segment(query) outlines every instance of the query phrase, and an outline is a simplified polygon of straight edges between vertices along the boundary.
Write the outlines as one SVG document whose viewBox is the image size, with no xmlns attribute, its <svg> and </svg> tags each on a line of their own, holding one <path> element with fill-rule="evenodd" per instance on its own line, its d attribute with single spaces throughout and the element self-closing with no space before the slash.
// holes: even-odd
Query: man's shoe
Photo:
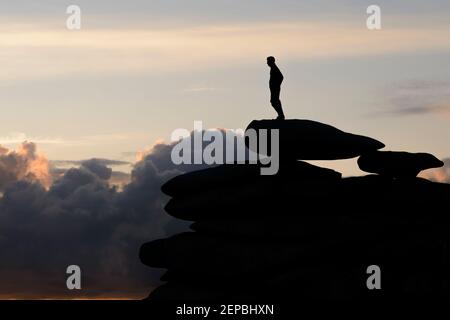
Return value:
<svg viewBox="0 0 450 320">
<path fill-rule="evenodd" d="M 283 115 L 279 116 L 275 119 L 280 120 L 285 120 L 285 116 Z"/>
</svg>

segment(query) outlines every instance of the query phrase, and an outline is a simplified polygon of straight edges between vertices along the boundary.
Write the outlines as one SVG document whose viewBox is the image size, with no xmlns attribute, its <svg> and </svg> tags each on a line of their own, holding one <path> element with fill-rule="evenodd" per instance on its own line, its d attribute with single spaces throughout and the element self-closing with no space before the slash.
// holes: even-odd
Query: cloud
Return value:
<svg viewBox="0 0 450 320">
<path fill-rule="evenodd" d="M 446 114 L 450 113 L 450 82 L 446 81 L 411 81 L 388 90 L 387 96 L 391 104 L 392 109 L 387 112 L 391 114 L 402 115 L 416 115 L 432 113 L 439 114 Z"/>
<path fill-rule="evenodd" d="M 421 177 L 437 182 L 446 183 L 450 183 L 450 158 L 447 158 L 442 160 L 444 163 L 444 167 L 435 169 L 428 170 L 424 171 L 421 175 Z"/>
<path fill-rule="evenodd" d="M 117 141 L 128 141 L 132 139 L 141 137 L 139 133 L 126 133 L 128 134 L 120 133 L 100 134 L 84 136 L 81 136 L 77 139 L 66 139 L 50 137 L 30 136 L 25 133 L 21 132 L 12 132 L 4 136 L 0 136 L 0 145 L 16 145 L 21 143 L 24 141 L 31 141 L 39 145 L 55 145 L 55 144 L 67 146 L 89 146 L 101 144 L 112 143 L 117 143 Z"/>
<path fill-rule="evenodd" d="M 53 165 L 58 167 L 63 166 L 70 166 L 74 165 L 78 166 L 85 162 L 94 160 L 96 163 L 101 164 L 107 166 L 115 166 L 130 165 L 130 162 L 126 161 L 109 159 L 99 158 L 91 158 L 93 159 L 81 160 L 52 160 L 49 162 Z"/>
<path fill-rule="evenodd" d="M 52 181 L 49 169 L 49 163 L 45 156 L 41 155 L 36 152 L 36 144 L 29 142 L 23 142 L 16 151 L 0 146 L 0 192 L 4 191 L 4 190 L 8 184 L 21 180 L 40 183 L 43 187 L 49 187 Z"/>
<path fill-rule="evenodd" d="M 46 189 L 38 179 L 29 179 L 24 174 L 5 183 L 3 195 L 0 199 L 0 281 L 0 296 L 6 297 L 37 298 L 64 297 L 68 298 L 87 297 L 145 297 L 153 287 L 159 284 L 160 270 L 153 270 L 141 264 L 138 258 L 139 247 L 145 242 L 187 230 L 188 223 L 171 218 L 162 210 L 168 198 L 160 192 L 160 186 L 169 179 L 181 173 L 201 168 L 207 165 L 191 166 L 175 166 L 169 157 L 175 143 L 158 143 L 135 164 L 129 177 L 131 181 L 119 189 L 112 185 L 111 180 L 125 178 L 126 173 L 115 173 L 107 166 L 123 163 L 106 159 L 92 159 L 81 161 L 66 161 L 79 166 L 62 170 L 59 177 Z M 65 285 L 67 265 L 78 264 L 82 271 L 83 290 L 79 292 L 68 291 Z M 24 144 L 19 152 L 1 149 L 2 157 L 11 156 L 36 159 L 35 144 Z"/>
<path fill-rule="evenodd" d="M 198 93 L 213 92 L 222 90 L 224 89 L 214 87 L 204 86 L 193 86 L 182 90 L 183 93 Z"/>
<path fill-rule="evenodd" d="M 20 132 L 13 132 L 9 134 L 10 135 L 0 137 L 0 145 L 10 145 L 14 144 L 15 145 L 23 142 L 24 141 L 33 141 L 33 143 L 38 144 L 63 144 L 64 140 L 58 138 L 40 137 L 30 137 L 25 134 L 26 133 Z"/>
<path fill-rule="evenodd" d="M 165 197 L 160 193 L 159 186 L 176 172 L 159 172 L 150 161 L 143 160 L 136 165 L 131 175 L 131 182 L 125 186 L 121 192 L 110 186 L 106 179 L 110 177 L 112 171 L 103 164 L 92 160 L 82 164 L 80 168 L 71 168 L 47 190 L 38 183 L 19 181 L 11 183 L 5 188 L 4 194 L 0 201 L 0 259 L 3 263 L 0 267 L 0 293 L 24 297 L 87 296 L 119 292 L 124 296 L 146 295 L 158 281 L 159 272 L 152 272 L 138 261 L 138 249 L 143 242 L 168 235 L 174 229 L 184 228 L 184 223 L 176 224 L 163 211 Z M 84 276 L 84 290 L 78 293 L 68 292 L 65 286 L 65 268 L 72 264 L 80 265 Z"/>
<path fill-rule="evenodd" d="M 180 0 L 156 0 L 152 1 L 138 0 L 131 2 L 113 2 L 106 0 L 96 0 L 95 2 L 86 0 L 77 0 L 76 2 L 84 11 L 89 13 L 89 24 L 95 23 L 104 24 L 107 18 L 116 19 L 112 22 L 119 25 L 124 22 L 146 23 L 150 20 L 164 20 L 175 24 L 181 20 L 188 22 L 196 22 L 201 19 L 205 20 L 224 21 L 235 20 L 239 21 L 281 19 L 291 18 L 304 19 L 312 18 L 325 20 L 330 18 L 331 13 L 335 16 L 342 16 L 348 18 L 349 13 L 359 15 L 372 2 L 366 2 L 359 0 L 346 0 L 338 2 L 332 2 L 328 0 L 317 0 L 313 2 L 285 0 L 279 0 L 275 6 L 271 0 L 249 0 L 237 2 L 230 6 L 228 0 L 217 0 L 210 2 L 203 0 L 192 0 L 188 2 Z M 13 17 L 16 23 L 25 17 L 34 21 L 37 17 L 44 17 L 47 21 L 53 18 L 55 24 L 60 22 L 61 10 L 61 3 L 53 0 L 41 0 L 38 5 L 32 5 L 26 0 L 17 0 L 11 3 L 0 2 L 0 14 L 3 20 Z M 425 3 L 420 0 L 409 0 L 407 6 L 400 2 L 385 0 L 379 0 L 375 2 L 383 8 L 389 8 L 389 14 L 432 14 L 433 19 L 448 12 L 450 6 L 446 0 L 430 0 Z M 116 21 L 120 15 L 120 21 Z"/>
<path fill-rule="evenodd" d="M 132 166 L 131 162 L 119 160 L 99 158 L 91 158 L 93 159 L 79 160 L 50 160 L 50 173 L 54 182 L 60 179 L 66 174 L 68 170 L 74 167 L 86 167 L 92 171 L 96 171 L 95 166 L 100 170 L 105 170 L 103 175 L 105 180 L 108 180 L 109 184 L 118 187 L 121 191 L 126 184 L 131 182 L 131 175 L 129 171 Z M 113 169 L 117 167 L 117 171 Z M 124 168 L 126 172 L 123 172 Z"/>
<path fill-rule="evenodd" d="M 160 171 L 170 170 L 178 170 L 182 172 L 186 172 L 194 170 L 199 170 L 210 166 L 203 163 L 199 164 L 194 164 L 194 153 L 197 152 L 203 153 L 206 146 L 211 143 L 202 140 L 200 145 L 196 145 L 194 141 L 194 131 L 191 131 L 189 136 L 182 140 L 189 140 L 190 149 L 189 152 L 191 163 L 187 164 L 182 163 L 178 165 L 174 164 L 171 158 L 171 154 L 172 148 L 180 141 L 175 141 L 170 143 L 158 142 L 152 147 L 137 153 L 137 158 L 150 160 Z M 222 153 L 225 160 L 227 156 L 227 136 L 232 139 L 234 146 L 232 156 L 236 161 L 238 154 L 236 139 L 238 136 L 241 140 L 243 132 L 220 128 L 219 129 L 209 130 L 202 130 L 202 137 L 208 131 L 219 131 L 222 138 L 221 144 L 223 147 Z M 248 150 L 244 147 L 246 152 L 244 156 L 248 160 Z"/>
<path fill-rule="evenodd" d="M 124 186 L 125 186 L 131 182 L 131 174 L 126 172 L 116 171 L 112 171 L 110 179 L 108 180 L 110 185 L 116 186 L 119 190 L 123 190 Z"/>
<path fill-rule="evenodd" d="M 386 28 L 379 32 L 370 32 L 362 24 L 344 24 L 333 21 L 320 21 L 316 22 L 255 23 L 207 24 L 195 26 L 157 27 L 153 26 L 114 28 L 110 29 L 86 28 L 78 32 L 70 32 L 61 28 L 41 27 L 34 25 L 24 25 L 12 29 L 6 24 L 0 25 L 0 49 L 2 53 L 0 61 L 4 67 L 0 79 L 14 81 L 20 79 L 30 79 L 76 74 L 168 72 L 183 72 L 221 66 L 260 63 L 269 53 L 289 59 L 318 59 L 323 58 L 365 56 L 411 52 L 450 50 L 450 26 L 416 27 L 401 28 L 397 27 Z"/>
<path fill-rule="evenodd" d="M 168 143 L 158 142 L 149 150 L 141 154 L 141 158 L 133 166 L 131 174 L 115 172 L 110 167 L 124 162 L 114 160 L 93 158 L 88 160 L 55 162 L 64 165 L 76 165 L 76 167 L 60 169 L 52 167 L 58 174 L 51 185 L 44 187 L 42 180 L 29 178 L 24 173 L 4 183 L 3 195 L 0 199 L 0 285 L 0 296 L 7 296 L 31 298 L 60 297 L 144 297 L 158 284 L 161 271 L 143 266 L 138 258 L 139 247 L 145 242 L 188 230 L 189 223 L 172 218 L 164 212 L 163 208 L 168 198 L 160 190 L 161 185 L 169 179 L 179 174 L 207 167 L 207 164 L 191 165 L 175 165 L 171 160 L 172 149 L 177 142 Z M 82 270 L 84 289 L 80 292 L 68 291 L 65 286 L 66 275 L 64 270 L 71 264 L 79 265 Z M 35 144 L 24 143 L 19 151 L 11 151 L 2 147 L 0 158 L 13 155 L 24 163 L 38 159 Z M 112 181 L 129 179 L 119 189 Z M 5 167 L 4 172 L 14 171 L 16 167 Z M 194 139 L 192 133 L 187 139 Z M 194 142 L 190 154 L 194 152 Z M 223 134 L 226 129 L 220 129 Z"/>
</svg>

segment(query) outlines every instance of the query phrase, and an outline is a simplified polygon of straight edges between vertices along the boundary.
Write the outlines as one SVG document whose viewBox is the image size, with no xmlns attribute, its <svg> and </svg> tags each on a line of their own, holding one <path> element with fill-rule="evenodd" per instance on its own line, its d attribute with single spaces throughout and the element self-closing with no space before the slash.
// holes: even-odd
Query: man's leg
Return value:
<svg viewBox="0 0 450 320">
<path fill-rule="evenodd" d="M 279 97 L 280 95 L 280 89 L 276 88 L 271 90 L 271 104 L 277 113 L 278 114 L 278 118 L 276 119 L 284 119 L 285 117 L 282 109 L 282 105 Z"/>
<path fill-rule="evenodd" d="M 282 104 L 280 100 L 278 98 L 277 104 L 277 108 L 278 118 L 281 119 L 285 119 L 285 116 L 282 108 Z"/>
</svg>

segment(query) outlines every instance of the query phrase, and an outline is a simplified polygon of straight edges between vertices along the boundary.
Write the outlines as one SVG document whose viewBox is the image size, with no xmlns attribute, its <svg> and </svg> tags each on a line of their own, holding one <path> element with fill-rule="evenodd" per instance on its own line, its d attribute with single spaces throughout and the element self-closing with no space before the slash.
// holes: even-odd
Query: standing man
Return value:
<svg viewBox="0 0 450 320">
<path fill-rule="evenodd" d="M 281 72 L 275 63 L 275 59 L 272 55 L 267 58 L 267 63 L 270 68 L 270 77 L 269 86 L 271 93 L 271 99 L 270 101 L 272 106 L 278 114 L 277 120 L 284 120 L 285 118 L 283 111 L 282 106 L 280 99 L 281 84 L 282 84 L 284 78 Z"/>
</svg>

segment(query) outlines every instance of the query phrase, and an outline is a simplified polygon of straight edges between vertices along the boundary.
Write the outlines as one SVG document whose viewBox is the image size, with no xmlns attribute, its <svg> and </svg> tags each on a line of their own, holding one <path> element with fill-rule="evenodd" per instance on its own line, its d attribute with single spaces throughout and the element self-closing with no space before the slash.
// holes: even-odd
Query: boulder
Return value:
<svg viewBox="0 0 450 320">
<path fill-rule="evenodd" d="M 201 221 L 227 219 L 250 219 L 275 218 L 280 219 L 311 216 L 334 217 L 341 215 L 345 212 L 345 216 L 358 217 L 375 215 L 379 218 L 383 216 L 412 216 L 419 215 L 425 211 L 428 215 L 434 217 L 445 216 L 443 211 L 436 208 L 450 205 L 450 185 L 435 183 L 422 178 L 406 179 L 392 179 L 379 175 L 371 175 L 360 177 L 352 177 L 328 181 L 299 181 L 294 180 L 274 182 L 270 180 L 244 184 L 236 183 L 233 187 L 223 188 L 211 188 L 204 192 L 171 198 L 165 207 L 166 213 L 178 219 L 190 221 Z"/>
<path fill-rule="evenodd" d="M 450 207 L 450 184 L 438 183 L 415 177 L 421 170 L 442 166 L 442 162 L 428 154 L 414 154 L 403 152 L 379 152 L 384 144 L 370 138 L 346 133 L 328 125 L 306 120 L 292 120 L 280 121 L 265 120 L 251 122 L 249 129 L 280 129 L 280 170 L 273 176 L 261 175 L 260 164 L 241 164 L 223 165 L 178 176 L 166 183 L 161 190 L 172 198 L 164 208 L 171 217 L 195 222 L 190 227 L 195 232 L 186 232 L 144 244 L 140 250 L 140 259 L 146 266 L 168 269 L 160 281 L 168 281 L 150 295 L 150 301 L 194 301 L 198 304 L 207 301 L 220 302 L 231 300 L 244 303 L 251 301 L 283 302 L 287 305 L 297 306 L 300 300 L 365 300 L 384 299 L 393 301 L 431 298 L 437 300 L 449 297 L 449 236 L 450 218 L 444 208 Z M 327 160 L 357 157 L 361 169 L 375 174 L 358 177 L 341 177 L 340 173 L 308 164 L 299 160 Z M 368 265 L 378 265 L 382 271 L 382 290 L 368 290 L 366 284 Z"/>
<path fill-rule="evenodd" d="M 283 163 L 276 175 L 261 176 L 260 165 L 256 164 L 228 164 L 201 170 L 195 171 L 180 175 L 166 182 L 161 188 L 162 192 L 170 196 L 184 196 L 219 188 L 234 188 L 238 185 L 268 181 L 290 180 L 294 179 L 298 181 L 311 180 L 339 180 L 342 174 L 333 170 L 312 165 L 308 163 L 300 161 Z"/>
<path fill-rule="evenodd" d="M 332 126 L 318 122 L 307 120 L 290 119 L 282 121 L 276 120 L 255 120 L 250 123 L 246 130 L 247 134 L 250 129 L 256 129 L 258 140 L 262 129 L 270 130 L 275 129 L 279 129 L 279 140 L 280 160 L 294 159 L 301 160 L 331 160 L 348 159 L 356 157 L 369 152 L 384 148 L 384 144 L 374 139 L 367 137 L 344 132 Z M 255 152 L 250 144 L 247 139 L 246 144 L 251 150 Z M 271 137 L 268 133 L 266 137 Z"/>
<path fill-rule="evenodd" d="M 228 276 L 233 276 L 245 273 L 254 273 L 261 269 L 267 270 L 278 264 L 289 265 L 292 261 L 300 260 L 306 256 L 320 256 L 320 250 L 316 250 L 318 246 L 308 245 L 299 246 L 292 242 L 282 243 L 263 241 L 246 241 L 241 238 L 208 236 L 190 232 L 186 232 L 164 239 L 160 239 L 142 245 L 140 249 L 140 258 L 143 263 L 151 267 L 188 270 L 191 274 L 195 273 Z M 334 244 L 336 241 L 328 240 Z"/>
<path fill-rule="evenodd" d="M 415 177 L 423 170 L 434 168 L 442 167 L 444 163 L 431 154 L 425 153 L 391 152 L 393 151 L 378 151 L 365 154 L 359 157 L 358 162 L 359 168 L 364 171 L 394 178 L 411 178 Z"/>
</svg>

